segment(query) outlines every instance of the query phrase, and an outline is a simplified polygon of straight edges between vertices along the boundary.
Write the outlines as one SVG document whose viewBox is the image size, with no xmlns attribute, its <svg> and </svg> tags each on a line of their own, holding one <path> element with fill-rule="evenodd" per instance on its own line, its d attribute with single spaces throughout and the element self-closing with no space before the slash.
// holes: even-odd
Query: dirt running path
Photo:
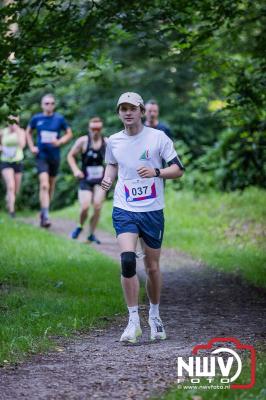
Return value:
<svg viewBox="0 0 266 400">
<path fill-rule="evenodd" d="M 214 337 L 234 336 L 245 343 L 254 345 L 257 350 L 265 343 L 265 326 L 266 292 L 248 285 L 238 278 L 203 266 L 189 257 L 174 250 L 164 250 L 162 256 L 162 268 L 164 283 L 162 297 L 161 314 L 165 323 L 168 339 L 160 343 L 150 343 L 148 339 L 147 305 L 141 305 L 141 318 L 144 334 L 139 344 L 135 346 L 121 345 L 118 340 L 127 320 L 123 317 L 110 322 L 108 327 L 66 340 L 59 339 L 60 352 L 53 352 L 43 355 L 37 355 L 21 365 L 0 370 L 0 398 L 5 400 L 25 399 L 29 400 L 50 399 L 78 400 L 99 399 L 143 399 L 163 393 L 176 379 L 176 356 L 191 355 L 192 347 L 196 344 L 203 343 Z M 119 254 L 114 237 L 104 232 L 98 232 L 103 244 L 95 247 L 106 254 L 118 260 Z M 73 221 L 55 220 L 51 232 L 67 236 L 73 227 Z M 139 273 L 143 277 L 143 267 L 140 262 L 138 266 Z M 26 221 L 35 224 L 34 220 Z"/>
</svg>

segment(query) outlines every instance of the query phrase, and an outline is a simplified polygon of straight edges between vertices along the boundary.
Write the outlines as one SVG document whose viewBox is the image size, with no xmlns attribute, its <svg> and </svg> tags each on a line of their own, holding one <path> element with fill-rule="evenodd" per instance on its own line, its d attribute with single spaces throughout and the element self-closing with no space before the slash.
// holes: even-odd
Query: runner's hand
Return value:
<svg viewBox="0 0 266 400">
<path fill-rule="evenodd" d="M 61 144 L 60 139 L 53 139 L 51 143 L 54 147 L 60 147 Z"/>
<path fill-rule="evenodd" d="M 104 177 L 101 183 L 101 186 L 103 190 L 107 191 L 111 188 L 112 184 L 112 181 L 110 177 L 106 177 L 105 179 Z"/>
<path fill-rule="evenodd" d="M 150 178 L 155 177 L 155 170 L 153 168 L 149 168 L 144 166 L 142 166 L 138 168 L 137 171 L 141 178 Z"/>
<path fill-rule="evenodd" d="M 34 146 L 30 148 L 30 150 L 34 155 L 38 154 L 39 150 L 37 146 Z"/>
<path fill-rule="evenodd" d="M 83 179 L 84 177 L 84 173 L 80 170 L 76 170 L 74 174 L 75 178 Z"/>
</svg>

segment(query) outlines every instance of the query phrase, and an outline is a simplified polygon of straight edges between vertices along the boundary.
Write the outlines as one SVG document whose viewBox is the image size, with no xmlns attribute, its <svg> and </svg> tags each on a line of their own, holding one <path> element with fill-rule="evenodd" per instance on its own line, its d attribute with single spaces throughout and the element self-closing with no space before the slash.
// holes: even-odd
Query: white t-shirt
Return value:
<svg viewBox="0 0 266 400">
<path fill-rule="evenodd" d="M 144 126 L 141 132 L 135 135 L 128 135 L 124 130 L 110 136 L 107 142 L 105 161 L 108 164 L 118 164 L 118 180 L 115 188 L 114 199 L 114 206 L 130 211 L 139 212 L 145 212 L 159 210 L 164 208 L 164 190 L 163 179 L 159 177 L 142 179 L 137 172 L 137 168 L 141 166 L 146 166 L 152 168 L 162 168 L 162 159 L 168 162 L 177 156 L 172 140 L 162 131 Z"/>
</svg>

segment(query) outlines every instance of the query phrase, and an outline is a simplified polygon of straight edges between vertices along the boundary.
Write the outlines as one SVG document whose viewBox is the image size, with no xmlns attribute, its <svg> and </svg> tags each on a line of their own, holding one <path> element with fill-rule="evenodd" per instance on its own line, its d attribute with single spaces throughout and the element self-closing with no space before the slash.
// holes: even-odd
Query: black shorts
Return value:
<svg viewBox="0 0 266 400">
<path fill-rule="evenodd" d="M 23 162 L 19 161 L 20 162 L 13 162 L 1 161 L 0 165 L 0 169 L 2 172 L 2 170 L 7 168 L 11 168 L 13 169 L 15 173 L 22 173 L 23 169 Z"/>
<path fill-rule="evenodd" d="M 95 186 L 95 185 L 99 185 L 101 184 L 101 180 L 99 181 L 88 181 L 85 179 L 81 179 L 79 182 L 79 190 L 93 191 L 93 190 Z"/>
<path fill-rule="evenodd" d="M 55 177 L 58 173 L 60 162 L 60 160 L 58 159 L 38 158 L 36 159 L 38 175 L 39 174 L 45 172 L 51 177 Z"/>
</svg>

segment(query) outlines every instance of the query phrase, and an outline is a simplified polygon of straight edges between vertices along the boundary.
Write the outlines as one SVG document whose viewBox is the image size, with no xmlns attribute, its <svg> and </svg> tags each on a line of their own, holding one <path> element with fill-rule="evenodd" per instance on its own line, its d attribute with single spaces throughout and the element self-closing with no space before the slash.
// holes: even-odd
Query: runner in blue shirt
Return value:
<svg viewBox="0 0 266 400">
<path fill-rule="evenodd" d="M 62 115 L 54 112 L 55 106 L 55 97 L 49 93 L 42 97 L 41 105 L 43 112 L 34 115 L 29 122 L 26 132 L 28 145 L 31 151 L 36 157 L 40 185 L 39 190 L 39 195 L 41 208 L 40 219 L 40 226 L 47 228 L 52 224 L 49 220 L 49 208 L 55 187 L 56 176 L 58 172 L 60 161 L 60 146 L 66 144 L 72 137 L 72 131 Z M 37 132 L 37 146 L 34 145 L 32 134 L 35 129 Z M 65 135 L 61 136 L 61 130 L 65 131 Z"/>
<path fill-rule="evenodd" d="M 145 115 L 146 119 L 145 120 L 145 125 L 155 129 L 163 131 L 169 138 L 173 140 L 173 137 L 170 128 L 165 124 L 159 121 L 159 107 L 158 103 L 154 100 L 149 100 L 145 105 Z"/>
<path fill-rule="evenodd" d="M 148 101 L 147 101 L 145 105 L 145 121 L 144 125 L 148 126 L 154 129 L 163 131 L 172 141 L 173 137 L 170 128 L 165 124 L 159 121 L 159 106 L 155 99 L 154 101 L 153 99 Z M 162 160 L 162 167 L 165 168 L 167 164 L 166 164 L 165 160 Z M 164 182 L 164 187 L 165 185 L 165 179 Z"/>
</svg>

